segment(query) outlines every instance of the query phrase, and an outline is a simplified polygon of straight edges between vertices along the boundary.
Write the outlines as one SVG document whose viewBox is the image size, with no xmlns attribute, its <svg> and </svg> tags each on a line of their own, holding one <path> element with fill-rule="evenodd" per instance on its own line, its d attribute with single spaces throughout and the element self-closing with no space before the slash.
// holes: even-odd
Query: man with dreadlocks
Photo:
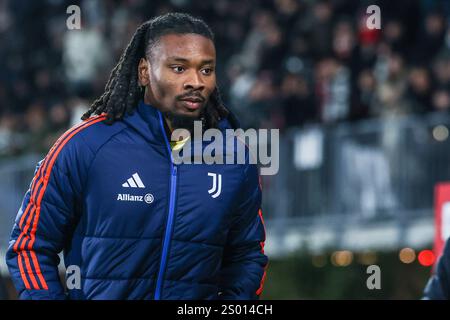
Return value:
<svg viewBox="0 0 450 320">
<path fill-rule="evenodd" d="M 29 190 L 25 196 L 14 225 L 6 261 L 21 299 L 258 299 L 262 291 L 268 260 L 264 252 L 265 231 L 261 210 L 261 194 L 257 166 L 250 164 L 247 148 L 245 164 L 177 164 L 173 162 L 172 149 L 195 141 L 188 135 L 181 140 L 171 141 L 171 131 L 184 128 L 192 132 L 194 120 L 200 120 L 204 130 L 212 128 L 221 130 L 237 128 L 237 121 L 222 103 L 216 83 L 215 72 L 216 55 L 212 32 L 203 21 L 186 14 L 170 13 L 147 21 L 138 28 L 111 74 L 103 93 L 83 116 L 84 121 L 61 136 L 46 156 L 38 165 Z M 65 291 L 58 277 L 59 252 L 64 252 L 64 262 L 68 272 Z M 202 149 L 209 144 L 201 142 Z"/>
</svg>

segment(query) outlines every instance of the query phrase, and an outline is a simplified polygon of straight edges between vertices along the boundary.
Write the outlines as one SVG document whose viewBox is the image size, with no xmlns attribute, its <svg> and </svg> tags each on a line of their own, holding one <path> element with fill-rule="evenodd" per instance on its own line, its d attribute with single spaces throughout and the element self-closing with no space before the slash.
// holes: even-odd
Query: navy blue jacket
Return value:
<svg viewBox="0 0 450 320">
<path fill-rule="evenodd" d="M 442 300 L 450 300 L 450 239 L 448 239 L 445 246 L 444 251 L 442 255 L 439 259 L 434 275 L 430 279 L 427 284 L 424 291 L 424 295 L 423 299 Z"/>
<path fill-rule="evenodd" d="M 257 165 L 249 164 L 246 148 L 246 164 L 174 164 L 161 113 L 155 108 L 140 102 L 136 113 L 110 125 L 103 124 L 104 116 L 93 117 L 68 131 L 57 141 L 48 154 L 38 165 L 33 179 L 16 218 L 6 259 L 14 283 L 21 299 L 258 299 L 262 290 L 268 259 L 264 252 L 265 230 L 261 210 L 261 192 Z M 68 291 L 61 283 L 57 269 L 60 251 L 64 253 L 64 265 L 76 274 L 78 268 L 81 278 L 79 287 L 75 280 Z M 231 125 L 225 118 L 219 124 L 222 131 Z"/>
</svg>

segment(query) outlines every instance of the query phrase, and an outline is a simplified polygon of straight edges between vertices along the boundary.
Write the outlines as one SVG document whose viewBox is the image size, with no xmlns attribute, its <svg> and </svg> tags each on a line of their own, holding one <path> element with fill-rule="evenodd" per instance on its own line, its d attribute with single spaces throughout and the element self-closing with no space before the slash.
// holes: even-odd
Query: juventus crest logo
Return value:
<svg viewBox="0 0 450 320">
<path fill-rule="evenodd" d="M 220 174 L 212 173 L 208 172 L 208 176 L 210 176 L 214 179 L 213 180 L 212 188 L 208 190 L 208 192 L 211 196 L 212 198 L 216 198 L 221 194 L 222 182 L 222 175 Z"/>
</svg>

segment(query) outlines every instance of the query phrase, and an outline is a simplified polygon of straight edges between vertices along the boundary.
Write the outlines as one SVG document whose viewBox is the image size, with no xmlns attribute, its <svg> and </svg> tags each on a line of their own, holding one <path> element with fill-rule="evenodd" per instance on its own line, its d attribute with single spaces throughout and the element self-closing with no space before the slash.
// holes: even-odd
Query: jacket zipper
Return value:
<svg viewBox="0 0 450 320">
<path fill-rule="evenodd" d="M 167 221 L 163 245 L 160 266 L 156 286 L 154 300 L 160 300 L 161 298 L 162 288 L 164 276 L 168 258 L 168 253 L 170 245 L 172 233 L 172 228 L 174 217 L 175 202 L 176 198 L 177 174 L 177 166 L 173 162 L 171 150 L 165 131 L 161 114 L 162 113 L 158 112 L 160 120 L 160 124 L 169 154 L 171 163 L 171 177 L 170 181 L 171 185 L 170 189 L 169 204 L 168 220 Z"/>
</svg>

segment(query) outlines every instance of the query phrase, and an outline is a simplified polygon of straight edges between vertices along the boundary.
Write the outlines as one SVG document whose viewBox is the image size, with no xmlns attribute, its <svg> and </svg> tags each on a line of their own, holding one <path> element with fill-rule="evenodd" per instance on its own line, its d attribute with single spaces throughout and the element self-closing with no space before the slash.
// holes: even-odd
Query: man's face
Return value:
<svg viewBox="0 0 450 320">
<path fill-rule="evenodd" d="M 141 59 L 138 70 L 140 83 L 146 86 L 145 102 L 156 107 L 170 120 L 172 129 L 183 127 L 192 126 L 194 120 L 199 119 L 216 85 L 215 65 L 216 61 L 216 54 L 213 42 L 209 39 L 203 36 L 195 34 L 169 34 L 161 37 L 152 49 L 150 60 Z"/>
</svg>

